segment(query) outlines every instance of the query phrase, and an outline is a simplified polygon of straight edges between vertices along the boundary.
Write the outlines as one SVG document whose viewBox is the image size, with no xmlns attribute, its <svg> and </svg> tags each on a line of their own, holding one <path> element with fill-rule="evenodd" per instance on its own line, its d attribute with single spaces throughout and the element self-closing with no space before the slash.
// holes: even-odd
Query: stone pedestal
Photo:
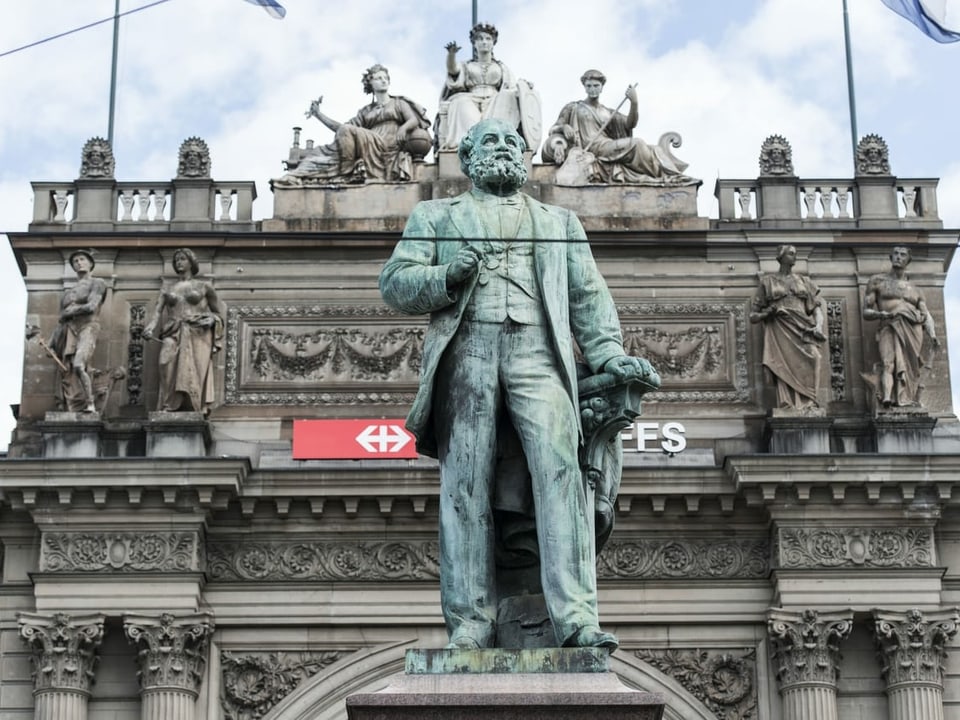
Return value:
<svg viewBox="0 0 960 720">
<path fill-rule="evenodd" d="M 43 457 L 48 458 L 95 458 L 99 456 L 101 434 L 104 427 L 99 413 L 59 412 L 46 412 L 44 421 L 36 424 L 43 437 Z"/>
<path fill-rule="evenodd" d="M 209 425 L 200 412 L 150 412 L 146 426 L 146 456 L 151 457 L 201 457 L 205 456 L 210 443 Z"/>
<path fill-rule="evenodd" d="M 830 450 L 830 429 L 832 421 L 828 418 L 821 416 L 775 414 L 768 419 L 769 441 L 769 452 L 773 454 L 828 454 Z"/>
<path fill-rule="evenodd" d="M 529 720 L 585 719 L 624 720 L 661 720 L 665 701 L 659 694 L 636 691 L 625 687 L 609 669 L 609 655 L 606 650 L 590 648 L 513 650 L 411 650 L 407 652 L 405 674 L 381 692 L 349 696 L 345 702 L 349 720 L 496 720 L 519 717 Z"/>
<path fill-rule="evenodd" d="M 937 420 L 921 409 L 912 412 L 904 411 L 881 412 L 874 418 L 877 452 L 883 454 L 903 454 L 918 453 L 925 454 L 933 452 L 933 430 Z"/>
</svg>

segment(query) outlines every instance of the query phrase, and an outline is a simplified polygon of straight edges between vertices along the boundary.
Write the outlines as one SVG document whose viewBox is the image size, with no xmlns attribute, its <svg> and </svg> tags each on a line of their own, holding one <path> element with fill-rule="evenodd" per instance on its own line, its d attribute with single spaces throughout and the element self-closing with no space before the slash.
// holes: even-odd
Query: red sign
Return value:
<svg viewBox="0 0 960 720">
<path fill-rule="evenodd" d="M 397 419 L 338 419 L 334 420 L 295 420 L 293 426 L 293 460 L 323 459 L 418 458 L 414 438 L 404 427 L 404 421 Z"/>
</svg>

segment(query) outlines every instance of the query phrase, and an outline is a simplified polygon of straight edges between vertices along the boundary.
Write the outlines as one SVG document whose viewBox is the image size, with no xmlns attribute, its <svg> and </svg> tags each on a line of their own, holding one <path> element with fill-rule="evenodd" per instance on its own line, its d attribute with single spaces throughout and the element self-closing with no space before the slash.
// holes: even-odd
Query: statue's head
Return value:
<svg viewBox="0 0 960 720">
<path fill-rule="evenodd" d="M 472 28 L 469 35 L 471 43 L 475 44 L 477 39 L 480 34 L 485 34 L 491 37 L 493 44 L 496 44 L 498 40 L 498 30 L 494 25 L 490 24 L 479 23 Z"/>
<path fill-rule="evenodd" d="M 894 246 L 891 250 L 889 258 L 890 257 L 891 262 L 894 267 L 906 267 L 912 261 L 912 254 L 909 248 L 905 246 Z"/>
<path fill-rule="evenodd" d="M 601 71 L 594 69 L 589 69 L 581 76 L 580 80 L 588 97 L 594 98 L 599 97 L 606 82 L 606 77 Z"/>
<path fill-rule="evenodd" d="M 389 86 L 390 78 L 388 68 L 383 65 L 378 63 L 368 68 L 364 73 L 362 79 L 363 90 L 365 94 L 372 94 L 374 91 L 375 76 L 378 76 L 375 81 L 381 81 L 385 80 L 387 88 Z"/>
<path fill-rule="evenodd" d="M 513 126 L 504 120 L 491 118 L 483 120 L 471 127 L 459 144 L 458 153 L 462 170 L 478 189 L 495 194 L 504 195 L 511 194 L 520 188 L 527 180 L 527 172 L 523 154 L 526 149 L 526 143 Z"/>
<path fill-rule="evenodd" d="M 797 252 L 795 246 L 787 244 L 778 246 L 776 258 L 781 264 L 786 257 L 789 260 L 795 261 Z"/>
<path fill-rule="evenodd" d="M 92 250 L 79 249 L 74 251 L 69 255 L 68 260 L 71 267 L 76 271 L 78 271 L 77 260 L 82 258 L 86 260 L 87 265 L 86 270 L 91 271 L 95 266 L 95 262 Z"/>
<path fill-rule="evenodd" d="M 199 262 L 194 252 L 188 248 L 179 248 L 174 252 L 171 263 L 176 274 L 180 274 L 183 263 L 187 263 L 190 268 L 191 274 L 195 276 L 199 273 Z"/>
</svg>

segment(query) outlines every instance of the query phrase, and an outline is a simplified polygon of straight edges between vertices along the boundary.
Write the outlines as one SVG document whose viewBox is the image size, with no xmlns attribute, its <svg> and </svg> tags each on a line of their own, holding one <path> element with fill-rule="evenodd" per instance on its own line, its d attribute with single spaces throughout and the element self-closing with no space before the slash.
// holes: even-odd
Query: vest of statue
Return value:
<svg viewBox="0 0 960 720">
<path fill-rule="evenodd" d="M 477 284 L 465 309 L 465 318 L 472 321 L 500 323 L 509 318 L 518 324 L 531 325 L 547 325 L 546 316 L 535 273 L 533 241 L 487 241 L 477 244 L 483 253 Z"/>
</svg>

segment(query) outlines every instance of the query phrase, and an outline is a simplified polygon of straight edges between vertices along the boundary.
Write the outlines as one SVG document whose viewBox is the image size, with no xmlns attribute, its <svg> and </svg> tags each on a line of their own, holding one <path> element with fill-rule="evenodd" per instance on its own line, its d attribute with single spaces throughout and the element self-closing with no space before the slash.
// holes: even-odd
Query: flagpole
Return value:
<svg viewBox="0 0 960 720">
<path fill-rule="evenodd" d="M 112 57 L 110 90 L 109 103 L 108 136 L 108 143 L 113 149 L 114 139 L 114 124 L 116 92 L 118 53 L 119 18 L 120 0 L 115 0 L 115 11 L 113 21 L 113 34 Z"/>
<path fill-rule="evenodd" d="M 849 19 L 847 0 L 843 0 L 843 14 L 846 66 L 850 123 L 852 156 L 854 168 L 854 172 L 856 172 L 856 163 L 858 138 L 854 83 L 852 64 L 852 60 Z"/>
<path fill-rule="evenodd" d="M 471 27 L 475 27 L 478 23 L 478 0 L 472 0 L 472 20 Z"/>
</svg>

